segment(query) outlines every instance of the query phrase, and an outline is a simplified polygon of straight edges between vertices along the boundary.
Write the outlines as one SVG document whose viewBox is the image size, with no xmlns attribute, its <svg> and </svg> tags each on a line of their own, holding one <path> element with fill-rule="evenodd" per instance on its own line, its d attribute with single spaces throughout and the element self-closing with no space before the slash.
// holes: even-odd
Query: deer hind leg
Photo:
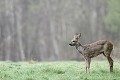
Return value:
<svg viewBox="0 0 120 80">
<path fill-rule="evenodd" d="M 103 53 L 103 54 L 107 59 L 109 63 L 110 67 L 110 72 L 113 72 L 113 60 L 110 56 L 111 51 L 110 53 L 106 54 Z"/>
<path fill-rule="evenodd" d="M 113 72 L 113 61 L 111 57 L 109 56 L 107 57 L 110 67 L 110 72 Z"/>
</svg>

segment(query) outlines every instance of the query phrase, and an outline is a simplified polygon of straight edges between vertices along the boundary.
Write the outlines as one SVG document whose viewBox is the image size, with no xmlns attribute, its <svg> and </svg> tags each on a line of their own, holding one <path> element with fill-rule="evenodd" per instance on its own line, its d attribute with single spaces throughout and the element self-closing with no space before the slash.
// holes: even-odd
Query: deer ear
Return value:
<svg viewBox="0 0 120 80">
<path fill-rule="evenodd" d="M 75 33 L 75 35 L 78 35 L 78 33 Z"/>
<path fill-rule="evenodd" d="M 81 33 L 79 33 L 78 36 L 81 37 Z"/>
</svg>

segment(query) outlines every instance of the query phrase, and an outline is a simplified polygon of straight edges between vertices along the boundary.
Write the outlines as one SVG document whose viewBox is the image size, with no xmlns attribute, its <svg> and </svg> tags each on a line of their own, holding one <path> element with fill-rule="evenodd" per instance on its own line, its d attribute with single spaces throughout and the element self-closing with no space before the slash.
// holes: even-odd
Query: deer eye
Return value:
<svg viewBox="0 0 120 80">
<path fill-rule="evenodd" d="M 78 41 L 74 41 L 72 42 L 76 42 Z"/>
</svg>

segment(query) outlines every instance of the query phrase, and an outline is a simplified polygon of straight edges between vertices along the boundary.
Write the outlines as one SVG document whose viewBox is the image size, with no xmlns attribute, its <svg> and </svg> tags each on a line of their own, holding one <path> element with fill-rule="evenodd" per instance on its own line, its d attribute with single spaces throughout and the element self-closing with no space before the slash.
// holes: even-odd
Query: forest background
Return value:
<svg viewBox="0 0 120 80">
<path fill-rule="evenodd" d="M 82 44 L 86 44 L 99 40 L 103 39 L 112 41 L 114 45 L 114 49 L 112 55 L 115 59 L 119 59 L 120 55 L 120 23 L 120 0 L 0 0 L 0 60 L 22 61 L 36 60 L 37 61 L 45 61 L 66 60 L 83 60 L 82 56 L 72 47 L 68 45 L 73 37 L 74 33 L 82 33 L 80 40 Z M 97 59 L 101 60 L 105 59 L 103 56 L 99 56 Z"/>
</svg>

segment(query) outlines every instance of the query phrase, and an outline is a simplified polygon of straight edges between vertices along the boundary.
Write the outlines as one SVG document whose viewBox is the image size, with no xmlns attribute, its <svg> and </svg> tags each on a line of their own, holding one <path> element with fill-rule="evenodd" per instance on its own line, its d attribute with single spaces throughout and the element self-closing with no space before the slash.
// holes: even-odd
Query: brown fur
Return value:
<svg viewBox="0 0 120 80">
<path fill-rule="evenodd" d="M 82 45 L 81 44 L 79 40 L 79 39 L 81 35 L 81 33 L 79 34 L 75 34 L 74 37 L 69 45 L 71 46 L 75 46 L 76 48 L 79 52 L 80 53 L 82 54 L 85 60 L 86 64 L 86 73 L 88 69 L 89 71 L 90 67 L 91 58 L 95 57 L 101 54 L 103 54 L 107 59 L 109 63 L 110 67 L 110 72 L 113 72 L 113 61 L 111 57 L 110 56 L 111 52 L 113 49 L 113 45 L 110 41 L 104 40 L 100 40 L 90 44 Z"/>
</svg>

